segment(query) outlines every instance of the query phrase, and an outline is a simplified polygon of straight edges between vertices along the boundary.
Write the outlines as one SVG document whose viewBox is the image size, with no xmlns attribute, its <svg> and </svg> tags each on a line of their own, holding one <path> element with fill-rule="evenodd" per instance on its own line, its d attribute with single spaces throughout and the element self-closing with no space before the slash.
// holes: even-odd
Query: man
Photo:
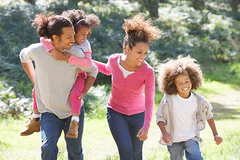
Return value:
<svg viewBox="0 0 240 160">
<path fill-rule="evenodd" d="M 48 53 L 41 43 L 37 43 L 31 45 L 20 52 L 20 58 L 24 69 L 27 74 L 34 85 L 35 86 L 38 109 L 41 113 L 40 132 L 41 130 L 42 148 L 41 146 L 42 153 L 41 157 L 45 160 L 53 160 L 57 159 L 58 148 L 57 147 L 57 143 L 63 129 L 65 135 L 68 130 L 71 119 L 71 106 L 69 102 L 69 95 L 74 84 L 79 68 L 83 71 L 90 71 L 87 69 L 71 64 L 66 61 L 57 61 L 52 55 Z M 53 45 L 57 50 L 62 51 L 65 49 L 71 49 L 74 42 L 74 30 L 71 22 L 67 19 L 61 16 L 40 14 L 35 16 L 34 23 L 38 26 L 37 31 L 38 35 L 42 37 L 46 37 L 51 39 Z M 81 139 L 82 139 L 84 116 L 84 107 L 81 107 L 81 113 L 79 117 L 78 137 L 77 139 L 65 138 L 67 147 L 69 160 L 79 160 L 83 159 Z M 96 78 L 97 67 L 93 65 L 92 73 Z M 33 60 L 35 64 L 35 70 L 32 62 Z"/>
</svg>

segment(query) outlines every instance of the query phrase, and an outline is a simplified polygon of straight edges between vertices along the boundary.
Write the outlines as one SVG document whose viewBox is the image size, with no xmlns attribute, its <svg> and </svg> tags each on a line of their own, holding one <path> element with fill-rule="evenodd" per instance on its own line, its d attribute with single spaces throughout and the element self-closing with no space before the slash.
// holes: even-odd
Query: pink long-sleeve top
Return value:
<svg viewBox="0 0 240 160">
<path fill-rule="evenodd" d="M 108 107 L 111 107 L 115 111 L 129 116 L 135 114 L 145 112 L 143 129 L 148 131 L 150 126 L 154 105 L 155 81 L 155 74 L 153 69 L 150 65 L 145 62 L 139 69 L 132 74 L 124 78 L 123 74 L 118 65 L 118 60 L 122 54 L 114 54 L 109 57 L 107 64 L 103 63 L 93 60 L 93 61 L 97 66 L 99 71 L 104 74 L 108 75 L 112 75 L 112 89 L 108 103 Z"/>
</svg>

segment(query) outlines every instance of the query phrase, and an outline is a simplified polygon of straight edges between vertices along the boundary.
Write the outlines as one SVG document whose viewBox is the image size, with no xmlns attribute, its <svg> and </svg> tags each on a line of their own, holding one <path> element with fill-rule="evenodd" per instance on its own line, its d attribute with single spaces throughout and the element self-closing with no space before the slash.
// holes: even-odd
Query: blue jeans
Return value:
<svg viewBox="0 0 240 160">
<path fill-rule="evenodd" d="M 71 120 L 71 116 L 67 118 L 63 119 L 60 119 L 55 115 L 51 113 L 46 112 L 41 114 L 40 129 L 41 132 L 42 146 L 41 148 L 42 152 L 41 156 L 42 160 L 56 160 L 57 158 L 58 150 L 57 143 L 63 129 L 65 136 L 69 128 Z M 82 106 L 81 109 L 81 113 L 79 117 L 79 122 L 78 137 L 77 139 L 67 138 L 65 137 L 66 144 L 68 153 L 68 159 L 71 160 L 83 160 L 82 145 L 82 137 L 84 122 L 84 106 Z"/>
<path fill-rule="evenodd" d="M 202 158 L 198 142 L 191 139 L 183 142 L 181 142 L 173 143 L 172 146 L 168 146 L 168 152 L 169 150 L 171 160 L 183 160 L 184 152 L 185 150 L 186 158 L 188 160 L 203 160 L 203 158 Z"/>
<path fill-rule="evenodd" d="M 137 114 L 136 114 L 129 116 L 122 114 L 119 113 L 109 108 L 107 110 L 107 118 L 109 127 L 113 137 L 116 143 L 118 148 L 119 154 L 121 160 L 142 160 L 142 150 L 143 142 L 141 141 L 136 137 L 138 132 L 142 127 L 144 122 L 144 112 Z"/>
</svg>

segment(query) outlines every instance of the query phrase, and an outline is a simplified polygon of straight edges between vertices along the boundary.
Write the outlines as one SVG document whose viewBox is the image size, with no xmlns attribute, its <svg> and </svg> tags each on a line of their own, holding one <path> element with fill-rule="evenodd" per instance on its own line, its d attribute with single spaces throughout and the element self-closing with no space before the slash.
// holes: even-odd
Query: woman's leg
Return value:
<svg viewBox="0 0 240 160">
<path fill-rule="evenodd" d="M 127 121 L 128 117 L 125 115 L 119 113 L 109 108 L 107 110 L 107 118 L 109 127 L 113 137 L 117 145 L 119 153 L 120 159 L 121 160 L 132 160 L 132 144 L 129 130 L 129 126 Z"/>
<path fill-rule="evenodd" d="M 132 145 L 133 149 L 133 160 L 142 160 L 142 153 L 143 141 L 140 141 L 137 136 L 137 134 L 142 127 L 144 122 L 144 112 L 141 113 L 129 116 L 129 128 L 131 136 Z"/>
</svg>

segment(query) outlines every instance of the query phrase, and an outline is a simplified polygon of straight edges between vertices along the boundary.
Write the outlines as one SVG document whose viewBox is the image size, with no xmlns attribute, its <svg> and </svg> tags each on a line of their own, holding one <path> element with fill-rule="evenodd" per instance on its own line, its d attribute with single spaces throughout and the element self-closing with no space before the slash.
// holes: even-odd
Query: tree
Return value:
<svg viewBox="0 0 240 160">
<path fill-rule="evenodd" d="M 239 0 L 231 0 L 230 4 L 232 9 L 232 12 L 237 13 L 238 11 L 238 6 L 240 2 Z"/>
<path fill-rule="evenodd" d="M 150 17 L 155 18 L 159 17 L 158 16 L 158 6 L 159 0 L 129 0 L 129 2 L 138 2 L 141 8 L 141 9 L 146 10 L 149 12 L 150 16 Z"/>
<path fill-rule="evenodd" d="M 29 4 L 35 5 L 36 1 L 37 0 L 24 0 L 24 2 L 31 3 Z"/>
</svg>

